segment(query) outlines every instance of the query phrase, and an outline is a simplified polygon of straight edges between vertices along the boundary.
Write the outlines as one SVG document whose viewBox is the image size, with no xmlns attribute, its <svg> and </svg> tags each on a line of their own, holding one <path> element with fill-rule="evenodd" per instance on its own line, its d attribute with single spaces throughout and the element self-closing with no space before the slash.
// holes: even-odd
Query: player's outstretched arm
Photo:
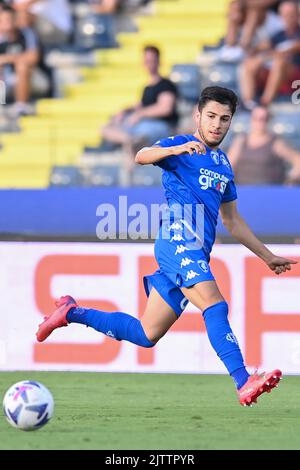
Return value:
<svg viewBox="0 0 300 470">
<path fill-rule="evenodd" d="M 164 147 L 157 146 L 149 147 L 144 147 L 136 154 L 135 158 L 135 162 L 142 165 L 152 164 L 169 157 L 174 156 L 186 154 L 192 155 L 195 153 L 200 155 L 206 153 L 206 149 L 204 145 L 200 142 L 195 141 L 191 141 L 184 144 L 176 146 Z"/>
<path fill-rule="evenodd" d="M 297 261 L 292 260 L 276 256 L 257 238 L 249 227 L 239 214 L 237 208 L 236 201 L 221 204 L 220 212 L 223 224 L 235 239 L 248 248 L 268 265 L 269 268 L 277 274 L 281 274 L 287 270 L 291 270 L 291 264 L 297 264 Z"/>
</svg>

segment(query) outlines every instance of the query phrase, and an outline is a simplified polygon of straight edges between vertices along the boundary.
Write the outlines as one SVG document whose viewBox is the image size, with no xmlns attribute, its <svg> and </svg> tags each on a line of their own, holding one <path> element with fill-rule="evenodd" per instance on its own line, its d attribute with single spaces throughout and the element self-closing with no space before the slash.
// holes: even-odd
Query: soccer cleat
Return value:
<svg viewBox="0 0 300 470">
<path fill-rule="evenodd" d="M 39 328 L 36 334 L 37 341 L 41 342 L 45 341 L 48 336 L 56 329 L 64 326 L 68 326 L 68 323 L 66 319 L 66 316 L 70 309 L 78 306 L 75 300 L 71 296 L 67 295 L 62 297 L 57 301 L 55 302 L 57 309 L 53 313 L 48 316 L 44 316 L 44 322 L 39 325 Z"/>
<path fill-rule="evenodd" d="M 259 374 L 256 372 L 249 377 L 247 381 L 241 389 L 237 391 L 239 399 L 240 404 L 244 406 L 252 406 L 252 404 L 257 402 L 257 398 L 262 394 L 266 392 L 270 393 L 273 388 L 278 386 L 279 381 L 280 381 L 283 373 L 277 369 L 269 373 L 263 373 Z"/>
</svg>

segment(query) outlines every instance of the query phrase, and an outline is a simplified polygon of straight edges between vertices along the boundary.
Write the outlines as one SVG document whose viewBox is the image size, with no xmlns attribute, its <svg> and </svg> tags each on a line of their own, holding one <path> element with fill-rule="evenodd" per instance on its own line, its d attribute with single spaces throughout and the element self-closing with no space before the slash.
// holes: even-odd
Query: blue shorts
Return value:
<svg viewBox="0 0 300 470">
<path fill-rule="evenodd" d="M 161 228 L 155 243 L 155 255 L 159 268 L 155 273 L 144 277 L 144 288 L 148 297 L 153 286 L 179 317 L 188 303 L 180 288 L 184 287 L 188 288 L 200 282 L 215 280 L 209 266 L 209 260 L 202 248 L 195 248 L 184 236 L 184 232 L 175 230 L 179 223 L 175 223 L 171 225 L 170 236 L 167 238 L 162 236 L 163 228 Z"/>
</svg>

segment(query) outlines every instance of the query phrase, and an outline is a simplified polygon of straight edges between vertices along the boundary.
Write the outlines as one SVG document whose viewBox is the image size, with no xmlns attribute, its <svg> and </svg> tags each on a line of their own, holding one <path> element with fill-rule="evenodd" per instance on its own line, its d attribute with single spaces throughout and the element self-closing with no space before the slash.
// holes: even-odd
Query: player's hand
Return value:
<svg viewBox="0 0 300 470">
<path fill-rule="evenodd" d="M 195 152 L 196 153 L 200 155 L 205 154 L 207 150 L 206 149 L 205 145 L 201 142 L 193 141 L 191 141 L 184 144 L 180 145 L 174 147 L 174 155 L 179 155 L 187 153 L 192 156 Z"/>
<path fill-rule="evenodd" d="M 141 115 L 140 115 L 139 111 L 133 111 L 126 120 L 126 124 L 130 125 L 128 126 L 133 126 L 137 124 L 141 119 Z"/>
<path fill-rule="evenodd" d="M 278 275 L 284 272 L 289 271 L 291 270 L 291 266 L 292 264 L 296 264 L 299 262 L 294 260 L 288 259 L 281 257 L 273 256 L 267 263 L 267 264 L 272 271 L 273 271 Z"/>
</svg>

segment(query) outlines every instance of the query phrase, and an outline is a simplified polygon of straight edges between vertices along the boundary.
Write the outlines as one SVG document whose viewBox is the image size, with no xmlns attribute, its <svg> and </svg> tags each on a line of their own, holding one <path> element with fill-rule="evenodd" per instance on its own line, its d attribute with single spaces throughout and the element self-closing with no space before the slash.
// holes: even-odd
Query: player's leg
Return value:
<svg viewBox="0 0 300 470">
<path fill-rule="evenodd" d="M 228 319 L 228 306 L 221 294 L 215 281 L 210 280 L 198 283 L 191 287 L 181 289 L 186 298 L 202 311 L 209 339 L 212 346 L 232 377 L 236 385 L 240 403 L 245 406 L 251 406 L 263 392 L 270 392 L 272 388 L 276 387 L 282 375 L 281 371 L 277 369 L 269 373 L 257 374 L 249 375 L 245 367 L 243 358 L 236 338 L 231 329 Z"/>
<path fill-rule="evenodd" d="M 249 375 L 245 367 L 243 358 L 236 338 L 231 329 L 228 319 L 228 305 L 221 294 L 215 281 L 211 280 L 198 283 L 191 287 L 187 288 L 182 287 L 181 289 L 186 298 L 202 311 L 203 316 L 205 323 L 208 336 L 212 346 L 232 377 L 238 390 L 247 382 Z"/>
<path fill-rule="evenodd" d="M 53 330 L 62 326 L 66 326 L 70 323 L 79 323 L 91 327 L 104 334 L 118 340 L 126 340 L 143 347 L 152 347 L 168 330 L 178 317 L 173 310 L 154 288 L 151 289 L 146 308 L 141 320 L 122 312 L 105 312 L 97 310 L 84 308 L 77 305 L 74 299 L 70 296 L 62 297 L 56 311 L 41 324 L 37 333 L 37 337 L 38 341 L 44 341 L 51 334 Z"/>
<path fill-rule="evenodd" d="M 142 326 L 145 333 L 147 337 L 151 342 L 155 344 L 159 339 L 163 337 L 173 324 L 178 318 L 178 317 L 174 311 L 170 306 L 161 296 L 154 287 L 153 287 L 150 293 L 146 307 L 144 312 L 140 320 Z"/>
</svg>

